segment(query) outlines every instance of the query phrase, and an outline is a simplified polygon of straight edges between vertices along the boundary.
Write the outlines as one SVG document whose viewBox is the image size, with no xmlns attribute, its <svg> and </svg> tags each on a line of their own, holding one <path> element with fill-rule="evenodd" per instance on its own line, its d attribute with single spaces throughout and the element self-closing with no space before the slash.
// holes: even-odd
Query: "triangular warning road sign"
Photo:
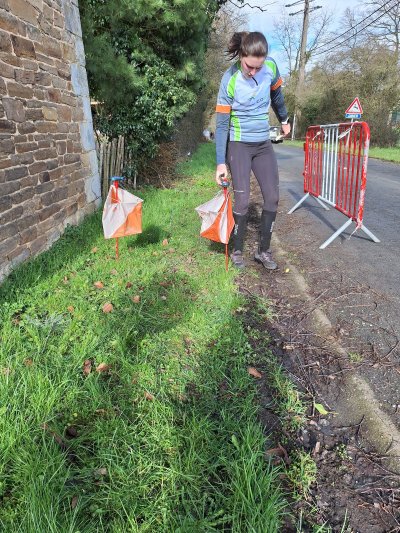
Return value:
<svg viewBox="0 0 400 533">
<path fill-rule="evenodd" d="M 347 109 L 345 112 L 347 114 L 362 114 L 363 112 L 361 104 L 358 97 L 356 97 L 351 104 Z"/>
</svg>

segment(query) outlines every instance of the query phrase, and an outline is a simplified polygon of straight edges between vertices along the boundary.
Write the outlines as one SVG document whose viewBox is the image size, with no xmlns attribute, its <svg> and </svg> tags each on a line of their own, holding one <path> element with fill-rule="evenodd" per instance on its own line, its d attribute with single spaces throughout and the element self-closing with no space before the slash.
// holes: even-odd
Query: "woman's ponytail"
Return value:
<svg viewBox="0 0 400 533">
<path fill-rule="evenodd" d="M 251 56 L 256 57 L 266 57 L 268 54 L 268 44 L 266 39 L 262 33 L 258 32 L 235 32 L 232 36 L 228 45 L 227 52 L 228 58 L 230 61 L 238 58 Z"/>
</svg>

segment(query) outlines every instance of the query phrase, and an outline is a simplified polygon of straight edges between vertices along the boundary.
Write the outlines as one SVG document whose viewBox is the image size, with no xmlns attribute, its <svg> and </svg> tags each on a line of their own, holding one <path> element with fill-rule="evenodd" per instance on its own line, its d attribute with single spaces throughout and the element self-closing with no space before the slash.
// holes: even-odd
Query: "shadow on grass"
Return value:
<svg viewBox="0 0 400 533">
<path fill-rule="evenodd" d="M 152 244 L 156 244 L 160 242 L 164 239 L 170 237 L 164 229 L 159 226 L 154 225 L 150 225 L 140 234 L 133 239 L 128 240 L 128 244 L 137 247 L 145 247 Z"/>
</svg>

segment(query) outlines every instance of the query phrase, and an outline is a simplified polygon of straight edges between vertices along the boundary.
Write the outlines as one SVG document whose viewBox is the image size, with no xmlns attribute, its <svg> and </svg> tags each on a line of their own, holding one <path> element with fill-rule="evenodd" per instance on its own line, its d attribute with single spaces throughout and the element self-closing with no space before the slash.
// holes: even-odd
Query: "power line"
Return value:
<svg viewBox="0 0 400 533">
<path fill-rule="evenodd" d="M 314 52 L 318 50 L 327 46 L 326 44 L 321 45 L 315 48 L 313 52 L 314 57 L 322 54 L 334 49 L 343 44 L 357 35 L 362 31 L 374 23 L 388 13 L 385 9 L 385 12 L 353 34 L 336 45 L 325 51 L 320 52 L 316 54 Z M 378 8 L 363 19 L 347 30 L 330 41 L 329 45 L 336 41 L 351 31 L 364 22 L 372 16 L 379 11 L 383 9 L 393 1 L 389 0 L 387 2 Z M 400 3 L 399 0 L 393 0 L 396 2 L 389 8 L 397 7 Z"/>
</svg>

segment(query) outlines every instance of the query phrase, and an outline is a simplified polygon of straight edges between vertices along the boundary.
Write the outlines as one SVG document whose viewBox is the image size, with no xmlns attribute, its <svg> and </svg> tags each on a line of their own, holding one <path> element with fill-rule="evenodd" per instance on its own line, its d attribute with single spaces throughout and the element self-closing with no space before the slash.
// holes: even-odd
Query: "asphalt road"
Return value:
<svg viewBox="0 0 400 533">
<path fill-rule="evenodd" d="M 332 208 L 326 212 L 313 198 L 308 198 L 299 209 L 289 216 L 287 212 L 303 195 L 303 167 L 304 153 L 302 149 L 288 146 L 283 143 L 275 147 L 280 173 L 280 184 L 281 198 L 276 228 L 281 242 L 305 277 L 315 296 L 323 295 L 319 301 L 336 329 L 344 346 L 360 366 L 359 370 L 372 386 L 383 408 L 400 424 L 400 198 L 400 165 L 369 159 L 364 217 L 364 225 L 380 239 L 381 243 L 373 243 L 361 230 L 350 236 L 356 227 L 354 223 L 323 251 L 318 247 L 346 221 L 346 217 Z"/>
</svg>

